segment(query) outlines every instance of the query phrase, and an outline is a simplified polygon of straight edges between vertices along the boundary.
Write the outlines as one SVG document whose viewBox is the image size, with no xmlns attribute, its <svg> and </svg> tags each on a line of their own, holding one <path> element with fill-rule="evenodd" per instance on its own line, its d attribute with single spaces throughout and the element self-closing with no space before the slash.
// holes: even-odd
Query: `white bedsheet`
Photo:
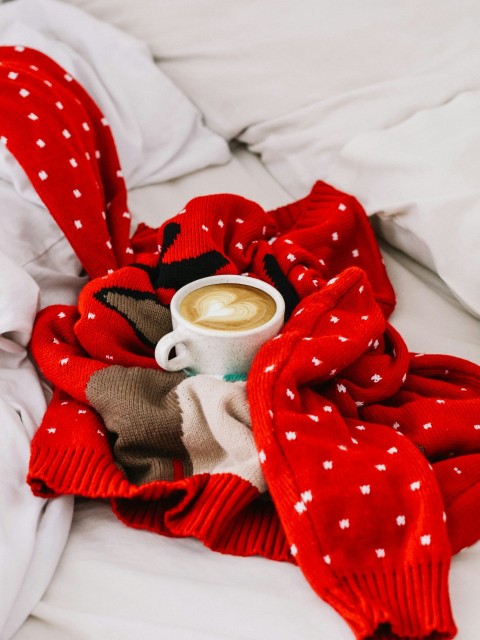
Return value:
<svg viewBox="0 0 480 640">
<path fill-rule="evenodd" d="M 0 488 L 0 636 L 7 639 L 23 621 L 40 597 L 50 581 L 69 532 L 73 503 L 69 496 L 52 502 L 33 497 L 25 481 L 29 459 L 29 444 L 46 408 L 46 400 L 37 374 L 28 357 L 26 347 L 29 340 L 38 302 L 39 288 L 32 278 L 0 251 L 0 422 L 2 429 L 2 445 L 0 449 L 0 466 L 2 477 Z"/>
<path fill-rule="evenodd" d="M 314 594 L 297 568 L 258 558 L 243 559 L 214 554 L 193 540 L 172 540 L 128 528 L 114 518 L 107 503 L 78 501 L 69 534 L 73 503 L 68 497 L 46 502 L 32 496 L 24 480 L 27 471 L 29 443 L 47 402 L 25 349 L 36 307 L 60 301 L 73 302 L 82 283 L 79 263 L 13 160 L 0 152 L 0 311 L 0 418 L 2 426 L 0 505 L 0 638 L 20 640 L 169 638 L 184 640 L 226 639 L 231 640 L 296 639 L 349 640 L 352 636 L 344 621 Z M 0 43 L 28 44 L 53 55 L 90 90 L 112 124 L 131 194 L 130 201 L 136 221 L 143 220 L 155 226 L 182 208 L 187 200 L 200 194 L 224 191 L 239 193 L 270 209 L 292 199 L 255 157 L 240 149 L 226 165 L 200 169 L 209 163 L 225 163 L 230 155 L 224 142 L 203 128 L 198 112 L 152 64 L 146 47 L 53 0 L 19 0 L 0 6 Z M 385 259 L 400 301 L 392 319 L 413 351 L 452 353 L 480 363 L 478 321 L 461 309 L 437 277 L 385 247 Z M 454 557 L 451 575 L 452 604 L 459 629 L 458 640 L 479 640 L 478 583 L 480 572 L 480 543 Z M 169 178 L 169 183 L 144 186 Z"/>
<path fill-rule="evenodd" d="M 147 640 L 214 640 L 351 640 L 352 634 L 345 622 L 315 595 L 296 567 L 259 558 L 239 558 L 211 552 L 195 540 L 166 539 L 147 532 L 127 528 L 112 515 L 109 505 L 103 502 L 79 501 L 76 505 L 71 532 L 57 571 L 44 596 L 13 640 L 115 639 L 130 640 L 141 637 Z M 398 294 L 398 306 L 392 318 L 412 350 L 451 353 L 480 362 L 480 346 L 478 342 L 478 322 L 461 308 L 438 278 L 426 270 L 413 269 L 394 251 L 384 250 L 387 267 Z M 290 199 L 255 157 L 239 148 L 227 166 L 210 168 L 168 183 L 133 190 L 130 195 L 130 206 L 136 220 L 156 225 L 178 211 L 192 196 L 223 191 L 233 192 L 254 199 L 267 209 L 283 204 Z M 477 584 L 480 573 L 480 543 L 454 557 L 450 580 L 452 604 L 459 631 L 457 640 L 478 640 L 480 625 Z"/>
</svg>

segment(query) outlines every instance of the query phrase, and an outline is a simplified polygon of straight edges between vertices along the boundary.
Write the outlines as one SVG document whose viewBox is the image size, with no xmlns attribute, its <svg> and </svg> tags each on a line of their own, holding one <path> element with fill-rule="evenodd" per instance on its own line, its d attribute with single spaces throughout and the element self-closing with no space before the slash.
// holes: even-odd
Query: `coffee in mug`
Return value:
<svg viewBox="0 0 480 640">
<path fill-rule="evenodd" d="M 207 285 L 193 290 L 183 298 L 179 306 L 179 312 L 185 319 L 195 326 L 206 329 L 222 331 L 244 331 L 256 328 L 268 322 L 274 315 L 277 308 L 277 304 L 270 294 L 257 287 L 241 283 L 227 282 Z"/>
<path fill-rule="evenodd" d="M 285 307 L 283 297 L 274 287 L 263 281 L 247 276 L 223 275 L 203 278 L 188 284 L 178 290 L 172 299 L 170 307 L 172 316 L 173 331 L 162 337 L 156 346 L 155 355 L 157 362 L 164 370 L 171 371 L 185 370 L 189 374 L 201 373 L 219 376 L 246 376 L 255 355 L 264 342 L 274 337 L 283 326 Z M 173 348 L 176 354 L 171 358 Z"/>
</svg>

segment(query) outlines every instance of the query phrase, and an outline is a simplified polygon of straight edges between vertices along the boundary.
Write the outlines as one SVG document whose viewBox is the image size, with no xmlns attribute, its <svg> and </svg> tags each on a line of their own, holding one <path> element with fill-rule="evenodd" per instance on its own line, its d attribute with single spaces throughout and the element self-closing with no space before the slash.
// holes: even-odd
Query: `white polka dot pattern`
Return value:
<svg viewBox="0 0 480 640">
<path fill-rule="evenodd" d="M 129 239 L 129 219 L 122 216 L 127 209 L 125 185 L 111 132 L 104 118 L 93 101 L 76 81 L 47 56 L 28 48 L 1 47 L 0 82 L 0 133 L 2 141 L 24 169 L 45 205 L 61 227 L 88 273 L 94 278 L 131 262 L 132 254 Z M 106 207 L 106 202 L 112 203 L 108 211 L 108 219 L 102 220 L 101 213 Z M 106 242 L 111 242 L 112 250 L 106 250 Z"/>
</svg>

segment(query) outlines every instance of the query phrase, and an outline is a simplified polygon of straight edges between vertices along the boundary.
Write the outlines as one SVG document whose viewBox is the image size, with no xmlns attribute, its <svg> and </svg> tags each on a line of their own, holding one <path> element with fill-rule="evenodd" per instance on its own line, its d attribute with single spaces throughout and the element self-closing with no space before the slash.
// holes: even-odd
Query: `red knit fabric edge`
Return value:
<svg viewBox="0 0 480 640">
<path fill-rule="evenodd" d="M 173 537 L 193 536 L 213 550 L 243 556 L 258 555 L 281 561 L 292 560 L 283 529 L 273 503 L 260 499 L 258 489 L 242 478 L 231 474 L 201 474 L 175 481 L 159 481 L 137 486 L 128 482 L 123 473 L 115 464 L 104 438 L 105 447 L 92 448 L 73 446 L 63 449 L 61 456 L 59 449 L 33 446 L 31 466 L 27 479 L 35 495 L 42 497 L 53 497 L 64 494 L 111 500 L 113 510 L 120 519 L 130 526 Z"/>
<path fill-rule="evenodd" d="M 384 571 L 374 571 L 354 572 L 346 576 L 339 576 L 343 595 L 337 600 L 337 594 L 334 589 L 326 594 L 330 603 L 345 616 L 357 638 L 366 640 L 370 638 L 388 638 L 392 640 L 408 638 L 416 638 L 436 640 L 453 638 L 457 630 L 452 614 L 448 593 L 449 562 L 441 559 L 423 564 L 405 565 L 401 568 L 385 566 Z M 352 610 L 345 610 L 342 600 L 347 592 L 357 607 Z M 370 620 L 371 624 L 366 624 L 366 620 Z"/>
</svg>

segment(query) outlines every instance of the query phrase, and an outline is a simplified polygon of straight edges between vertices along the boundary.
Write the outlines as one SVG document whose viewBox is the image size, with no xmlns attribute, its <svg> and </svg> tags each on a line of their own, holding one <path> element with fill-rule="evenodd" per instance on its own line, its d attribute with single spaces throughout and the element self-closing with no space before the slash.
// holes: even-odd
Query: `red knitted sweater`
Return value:
<svg viewBox="0 0 480 640">
<path fill-rule="evenodd" d="M 157 230 L 141 225 L 132 239 L 125 187 L 109 125 L 82 87 L 51 60 L 30 49 L 2 47 L 0 58 L 0 134 L 5 145 L 22 166 L 46 206 L 65 233 L 91 279 L 75 306 L 51 306 L 38 314 L 30 348 L 44 376 L 54 385 L 53 399 L 33 441 L 28 481 L 36 495 L 53 496 L 66 493 L 110 500 L 115 513 L 129 525 L 171 536 L 195 536 L 214 550 L 243 555 L 256 554 L 297 563 L 316 592 L 347 620 L 357 638 L 451 638 L 456 634 L 448 597 L 448 573 L 451 554 L 479 540 L 480 468 L 480 368 L 450 356 L 411 354 L 387 319 L 394 306 L 394 295 L 364 210 L 355 199 L 319 181 L 307 198 L 272 212 L 238 196 L 224 194 L 197 198 Z M 159 371 L 152 354 L 156 342 L 169 325 L 168 304 L 175 290 L 193 279 L 216 273 L 246 273 L 270 281 L 285 297 L 288 318 L 281 335 L 261 348 L 246 382 L 252 427 L 268 494 L 249 476 L 207 467 L 195 472 L 202 441 L 185 443 L 186 426 L 178 409 L 185 376 Z"/>
</svg>

